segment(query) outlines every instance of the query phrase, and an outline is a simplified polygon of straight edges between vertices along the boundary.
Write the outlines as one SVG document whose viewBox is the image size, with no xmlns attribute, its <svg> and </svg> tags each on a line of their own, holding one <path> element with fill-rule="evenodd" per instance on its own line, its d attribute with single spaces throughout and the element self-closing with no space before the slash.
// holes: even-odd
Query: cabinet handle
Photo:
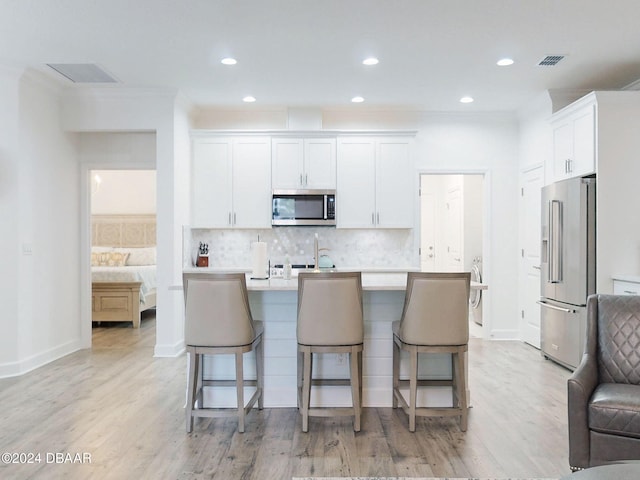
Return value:
<svg viewBox="0 0 640 480">
<path fill-rule="evenodd" d="M 308 184 L 308 174 L 305 174 L 304 179 L 304 186 L 306 187 Z"/>
<path fill-rule="evenodd" d="M 375 223 L 379 224 L 380 222 L 379 215 L 379 211 L 376 215 L 377 222 Z"/>
<path fill-rule="evenodd" d="M 374 214 L 375 215 L 373 211 L 372 214 L 372 222 L 371 222 L 374 226 L 375 224 L 375 218 Z"/>
<path fill-rule="evenodd" d="M 628 290 L 624 290 L 625 295 L 626 294 L 633 295 L 637 295 L 638 293 L 639 292 Z"/>
<path fill-rule="evenodd" d="M 229 212 L 228 217 L 228 225 L 231 225 L 232 224 L 231 219 L 231 214 L 232 216 L 231 212 Z"/>
<path fill-rule="evenodd" d="M 233 216 L 233 225 L 236 225 L 236 214 L 234 211 Z"/>
<path fill-rule="evenodd" d="M 301 186 L 304 186 L 303 181 L 303 176 L 301 173 L 300 176 L 299 182 Z"/>
</svg>

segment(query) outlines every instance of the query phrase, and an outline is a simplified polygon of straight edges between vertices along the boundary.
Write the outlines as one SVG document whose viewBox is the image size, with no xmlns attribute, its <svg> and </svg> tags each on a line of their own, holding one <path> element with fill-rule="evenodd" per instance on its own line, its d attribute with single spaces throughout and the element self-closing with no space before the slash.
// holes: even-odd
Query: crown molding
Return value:
<svg viewBox="0 0 640 480">
<path fill-rule="evenodd" d="M 179 93 L 177 89 L 171 88 L 156 88 L 154 87 L 144 88 L 124 87 L 116 85 L 111 86 L 74 86 L 65 88 L 64 96 L 70 98 L 74 97 L 79 98 L 85 98 L 89 97 L 94 98 L 112 99 L 131 98 L 139 98 L 143 97 L 150 98 L 175 99 Z"/>
</svg>

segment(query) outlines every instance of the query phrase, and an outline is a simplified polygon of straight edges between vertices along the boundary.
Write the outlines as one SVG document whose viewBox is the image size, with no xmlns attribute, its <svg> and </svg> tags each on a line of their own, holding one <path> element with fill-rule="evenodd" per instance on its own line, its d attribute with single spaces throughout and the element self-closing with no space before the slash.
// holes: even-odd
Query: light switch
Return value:
<svg viewBox="0 0 640 480">
<path fill-rule="evenodd" d="M 30 243 L 23 243 L 22 246 L 22 251 L 23 255 L 32 255 L 33 253 L 33 245 Z"/>
</svg>

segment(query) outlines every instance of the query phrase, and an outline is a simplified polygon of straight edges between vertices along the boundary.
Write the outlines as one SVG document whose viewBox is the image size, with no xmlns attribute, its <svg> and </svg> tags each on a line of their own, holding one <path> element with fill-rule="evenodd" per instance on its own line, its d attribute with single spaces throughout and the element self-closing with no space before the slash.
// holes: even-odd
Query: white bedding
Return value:
<svg viewBox="0 0 640 480">
<path fill-rule="evenodd" d="M 145 295 L 154 292 L 156 288 L 156 266 L 152 265 L 130 266 L 128 265 L 119 267 L 105 266 L 92 266 L 92 282 L 142 282 L 140 292 L 140 300 L 141 304 L 145 304 Z"/>
</svg>

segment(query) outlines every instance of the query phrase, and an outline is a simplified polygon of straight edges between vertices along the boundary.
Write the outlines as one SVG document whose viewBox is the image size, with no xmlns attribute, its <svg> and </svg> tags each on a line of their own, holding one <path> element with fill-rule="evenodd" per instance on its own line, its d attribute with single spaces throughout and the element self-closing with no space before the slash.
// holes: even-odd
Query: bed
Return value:
<svg viewBox="0 0 640 480">
<path fill-rule="evenodd" d="M 92 277 L 92 321 L 97 322 L 131 322 L 134 328 L 140 328 L 141 312 L 156 307 L 156 249 L 155 244 L 156 232 L 155 215 L 92 215 L 92 249 L 91 253 Z"/>
</svg>

